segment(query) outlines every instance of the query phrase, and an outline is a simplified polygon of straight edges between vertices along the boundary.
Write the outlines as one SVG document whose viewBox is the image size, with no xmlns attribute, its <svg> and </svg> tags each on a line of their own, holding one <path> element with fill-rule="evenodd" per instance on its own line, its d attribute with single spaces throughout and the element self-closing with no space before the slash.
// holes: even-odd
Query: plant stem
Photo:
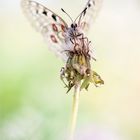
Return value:
<svg viewBox="0 0 140 140">
<path fill-rule="evenodd" d="M 74 140 L 74 136 L 75 132 L 76 124 L 78 112 L 79 101 L 80 93 L 80 83 L 78 83 L 75 85 L 75 89 L 73 97 L 73 103 L 72 112 L 72 116 L 71 120 L 72 118 L 71 123 L 70 136 L 70 140 Z"/>
</svg>

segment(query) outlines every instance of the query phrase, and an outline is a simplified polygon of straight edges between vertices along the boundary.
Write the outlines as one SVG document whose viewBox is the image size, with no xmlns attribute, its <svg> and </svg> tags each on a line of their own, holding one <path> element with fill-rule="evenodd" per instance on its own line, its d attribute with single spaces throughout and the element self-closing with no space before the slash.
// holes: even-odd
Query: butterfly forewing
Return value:
<svg viewBox="0 0 140 140">
<path fill-rule="evenodd" d="M 86 4 L 85 8 L 84 8 L 82 13 L 78 20 L 78 23 L 80 26 L 82 30 L 83 28 L 84 32 L 88 32 L 91 25 L 96 18 L 97 15 L 100 9 L 102 2 L 102 0 L 88 0 L 87 4 Z"/>
<path fill-rule="evenodd" d="M 22 0 L 22 8 L 25 14 L 31 22 L 31 24 L 35 27 L 37 31 L 41 32 L 44 37 L 46 40 L 50 49 L 54 51 L 55 54 L 59 55 L 62 59 L 66 59 L 66 56 L 63 55 L 66 55 L 61 53 L 64 51 L 65 43 L 65 36 L 64 36 L 66 31 L 67 31 L 68 26 L 63 19 L 53 12 L 44 6 L 39 3 L 35 1 L 29 0 Z"/>
</svg>

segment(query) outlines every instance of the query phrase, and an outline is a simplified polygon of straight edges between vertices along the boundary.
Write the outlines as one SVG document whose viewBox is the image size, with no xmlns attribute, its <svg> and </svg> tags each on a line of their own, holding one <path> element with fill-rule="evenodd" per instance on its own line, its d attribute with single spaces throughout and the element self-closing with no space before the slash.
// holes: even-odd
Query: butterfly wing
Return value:
<svg viewBox="0 0 140 140">
<path fill-rule="evenodd" d="M 44 6 L 37 2 L 30 0 L 22 0 L 21 5 L 22 3 L 22 8 L 25 14 L 29 19 L 30 20 L 32 25 L 36 28 L 36 30 L 40 32 L 43 36 L 47 42 L 49 47 L 55 54 L 59 56 L 64 60 L 68 59 L 67 58 L 66 54 L 64 54 L 64 49 L 66 44 L 65 43 L 65 34 L 67 30 L 68 26 L 63 19 L 53 12 Z"/>
<path fill-rule="evenodd" d="M 84 32 L 88 32 L 89 30 L 90 25 L 91 25 L 96 18 L 97 15 L 99 11 L 101 6 L 102 0 L 88 0 L 88 1 L 84 9 L 78 19 L 78 24 L 81 28 L 82 30 L 83 28 Z"/>
</svg>

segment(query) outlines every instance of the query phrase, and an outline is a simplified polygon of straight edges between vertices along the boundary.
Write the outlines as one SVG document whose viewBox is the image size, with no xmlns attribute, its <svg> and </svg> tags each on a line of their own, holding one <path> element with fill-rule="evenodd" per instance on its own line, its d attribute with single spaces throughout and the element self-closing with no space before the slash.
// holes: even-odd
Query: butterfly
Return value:
<svg viewBox="0 0 140 140">
<path fill-rule="evenodd" d="M 92 49 L 91 45 L 88 45 L 91 43 L 85 35 L 86 32 L 88 32 L 100 8 L 101 2 L 101 0 L 88 0 L 85 7 L 75 20 L 72 20 L 72 19 L 62 8 L 61 10 L 71 19 L 71 25 L 68 25 L 62 18 L 46 7 L 39 3 L 33 0 L 22 0 L 21 4 L 25 15 L 26 15 L 31 23 L 36 29 L 36 30 L 40 32 L 47 41 L 49 49 L 51 49 L 56 55 L 60 57 L 65 61 L 67 61 L 68 57 L 69 57 L 67 52 L 70 51 L 68 52 L 76 51 L 74 52 L 87 51 L 85 52 L 92 56 Z M 81 47 L 83 43 L 87 43 L 86 48 L 79 48 Z M 77 44 L 79 44 L 78 46 L 77 48 Z"/>
</svg>

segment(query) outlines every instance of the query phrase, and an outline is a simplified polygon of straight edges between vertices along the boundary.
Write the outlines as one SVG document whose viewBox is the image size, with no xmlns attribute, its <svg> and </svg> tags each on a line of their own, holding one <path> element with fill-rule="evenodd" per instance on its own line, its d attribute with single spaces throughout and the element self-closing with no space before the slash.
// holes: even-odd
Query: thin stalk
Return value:
<svg viewBox="0 0 140 140">
<path fill-rule="evenodd" d="M 73 97 L 73 101 L 72 114 L 71 122 L 70 135 L 70 140 L 74 140 L 75 131 L 76 127 L 77 118 L 78 112 L 79 101 L 80 93 L 80 83 L 79 83 L 75 85 L 75 89 Z"/>
</svg>

